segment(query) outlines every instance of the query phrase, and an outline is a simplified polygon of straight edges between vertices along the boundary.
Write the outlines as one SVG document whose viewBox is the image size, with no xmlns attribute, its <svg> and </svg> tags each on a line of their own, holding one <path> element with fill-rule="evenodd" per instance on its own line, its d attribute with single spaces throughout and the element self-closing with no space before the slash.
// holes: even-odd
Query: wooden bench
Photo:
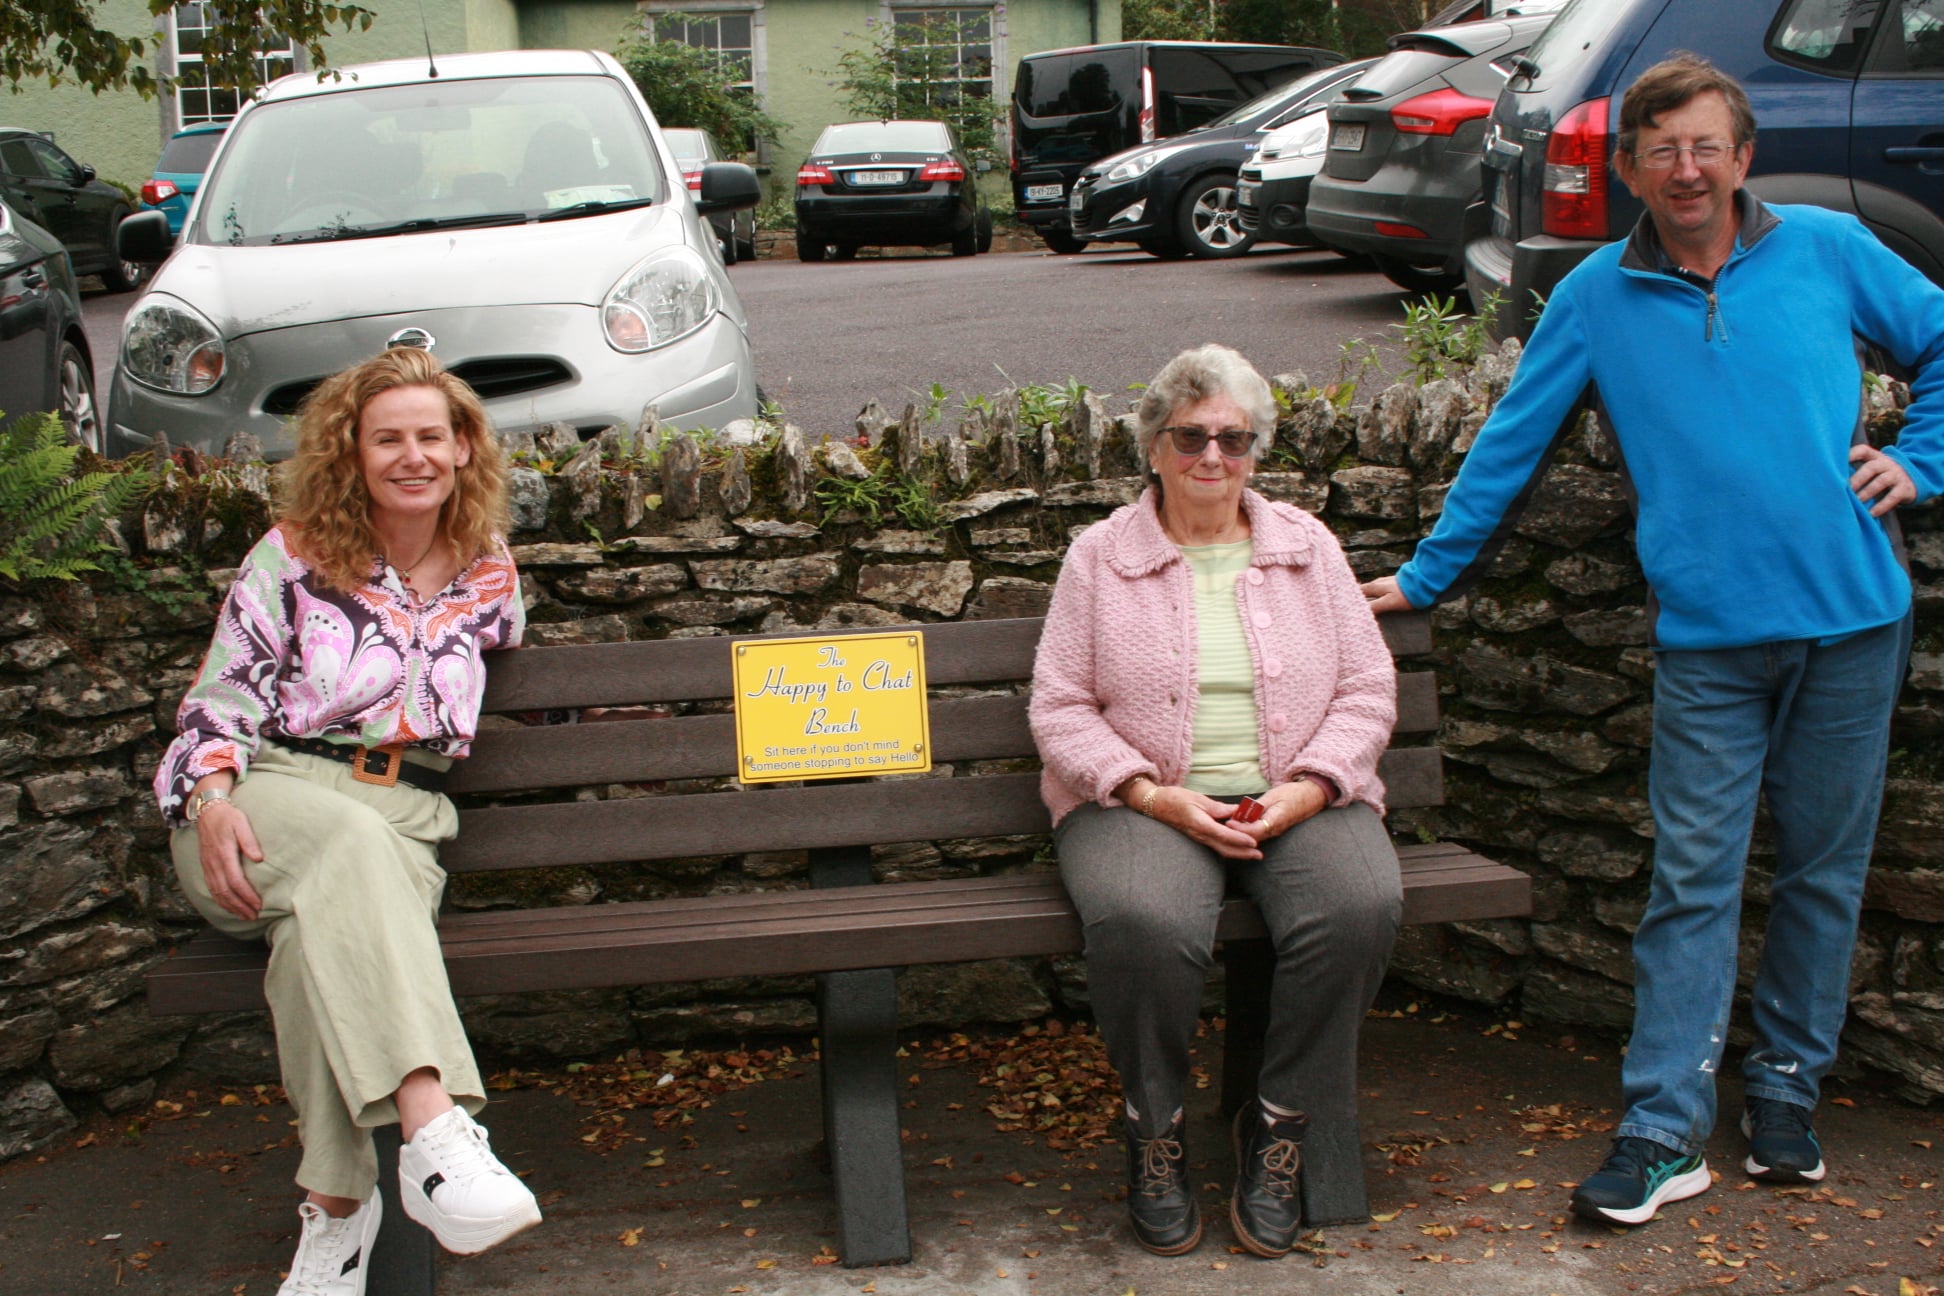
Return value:
<svg viewBox="0 0 1944 1296">
<path fill-rule="evenodd" d="M 488 713 L 643 704 L 690 704 L 689 713 L 642 723 L 487 728 L 453 776 L 462 830 L 440 855 L 451 874 L 808 849 L 810 889 L 448 915 L 440 929 L 452 987 L 458 996 L 680 982 L 730 976 L 818 974 L 822 1093 L 843 1260 L 849 1266 L 905 1262 L 910 1256 L 899 1120 L 895 969 L 903 965 L 1079 953 L 1081 928 L 1054 872 L 1026 871 L 971 879 L 873 884 L 871 846 L 1046 833 L 1049 825 L 1035 773 L 992 773 L 685 792 L 607 800 L 481 805 L 494 796 L 658 780 L 725 779 L 735 771 L 734 717 L 724 708 L 731 691 L 730 637 L 517 650 L 496 656 L 489 671 Z M 1003 761 L 1034 757 L 1023 692 L 1042 622 L 1028 619 L 922 625 L 935 763 Z M 1402 844 L 1405 923 L 1461 920 L 1529 913 L 1530 879 L 1452 844 Z M 1232 1109 L 1250 1098 L 1261 1054 L 1271 956 L 1253 903 L 1235 898 L 1224 907 L 1218 933 L 1229 962 L 1224 1101 Z M 190 942 L 148 975 L 149 1008 L 158 1015 L 261 1009 L 264 949 L 209 934 Z M 1303 1184 L 1306 1219 L 1320 1225 L 1368 1217 L 1353 1092 L 1312 1110 Z M 1442 757 L 1429 740 L 1437 726 L 1437 686 L 1429 672 L 1400 676 L 1398 737 L 1380 767 L 1395 808 L 1441 804 Z M 371 1291 L 430 1291 L 432 1241 L 388 1199 Z M 1429 651 L 1429 619 L 1412 614 L 1385 619 L 1385 637 L 1398 656 Z"/>
</svg>

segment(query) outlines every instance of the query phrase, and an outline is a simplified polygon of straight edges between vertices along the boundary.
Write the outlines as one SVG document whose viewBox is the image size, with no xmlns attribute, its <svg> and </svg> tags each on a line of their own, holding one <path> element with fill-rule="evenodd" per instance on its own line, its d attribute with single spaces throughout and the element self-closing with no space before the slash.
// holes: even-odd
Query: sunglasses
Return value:
<svg viewBox="0 0 1944 1296">
<path fill-rule="evenodd" d="M 1170 437 L 1177 452 L 1185 456 L 1198 456 L 1203 453 L 1211 438 L 1215 441 L 1222 455 L 1233 460 L 1247 456 L 1257 439 L 1257 433 L 1243 429 L 1231 429 L 1212 434 L 1208 429 L 1195 426 L 1173 426 L 1160 429 L 1161 434 Z"/>
</svg>

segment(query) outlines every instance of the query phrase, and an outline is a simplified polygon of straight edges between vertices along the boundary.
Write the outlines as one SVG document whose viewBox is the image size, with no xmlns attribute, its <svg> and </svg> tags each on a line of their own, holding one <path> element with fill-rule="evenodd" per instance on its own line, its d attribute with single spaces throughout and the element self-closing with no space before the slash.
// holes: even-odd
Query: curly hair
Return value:
<svg viewBox="0 0 1944 1296">
<path fill-rule="evenodd" d="M 370 521 L 370 499 L 363 474 L 358 441 L 359 421 L 366 404 L 382 393 L 399 387 L 429 387 L 444 394 L 455 435 L 471 449 L 469 463 L 456 469 L 453 493 L 441 509 L 440 528 L 465 564 L 493 550 L 508 528 L 508 463 L 477 394 L 426 351 L 399 346 L 325 379 L 304 401 L 297 415 L 297 451 L 278 473 L 279 521 L 292 545 L 330 587 L 347 593 L 365 583 L 381 546 Z"/>
<path fill-rule="evenodd" d="M 1260 456 L 1266 441 L 1274 435 L 1277 407 L 1269 384 L 1245 357 L 1231 348 L 1211 343 L 1185 351 L 1170 360 L 1146 387 L 1135 411 L 1135 432 L 1142 477 L 1159 486 L 1149 458 L 1155 437 L 1181 407 L 1218 395 L 1226 396 L 1249 415 L 1251 429 L 1259 435 L 1248 456 L 1252 462 Z"/>
</svg>

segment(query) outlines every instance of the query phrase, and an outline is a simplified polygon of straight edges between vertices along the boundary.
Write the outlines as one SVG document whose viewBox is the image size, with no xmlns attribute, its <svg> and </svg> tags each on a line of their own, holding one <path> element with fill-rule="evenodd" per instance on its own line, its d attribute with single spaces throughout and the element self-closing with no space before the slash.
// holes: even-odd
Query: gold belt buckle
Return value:
<svg viewBox="0 0 1944 1296">
<path fill-rule="evenodd" d="M 351 763 L 352 775 L 355 781 L 376 786 L 392 787 L 397 785 L 402 764 L 402 744 L 393 744 L 372 748 L 361 748 Z M 375 753 L 387 757 L 387 763 L 383 771 L 373 771 L 368 762 Z"/>
</svg>

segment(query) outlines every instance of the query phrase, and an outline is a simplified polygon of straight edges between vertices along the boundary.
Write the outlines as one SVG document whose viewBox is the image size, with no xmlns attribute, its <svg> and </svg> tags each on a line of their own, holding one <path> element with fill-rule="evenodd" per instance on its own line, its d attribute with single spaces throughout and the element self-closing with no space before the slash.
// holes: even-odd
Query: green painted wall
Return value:
<svg viewBox="0 0 1944 1296">
<path fill-rule="evenodd" d="M 626 26 L 639 22 L 635 4 L 630 0 L 530 0 L 518 7 L 519 47 L 533 49 L 596 49 L 613 52 Z"/>
</svg>

